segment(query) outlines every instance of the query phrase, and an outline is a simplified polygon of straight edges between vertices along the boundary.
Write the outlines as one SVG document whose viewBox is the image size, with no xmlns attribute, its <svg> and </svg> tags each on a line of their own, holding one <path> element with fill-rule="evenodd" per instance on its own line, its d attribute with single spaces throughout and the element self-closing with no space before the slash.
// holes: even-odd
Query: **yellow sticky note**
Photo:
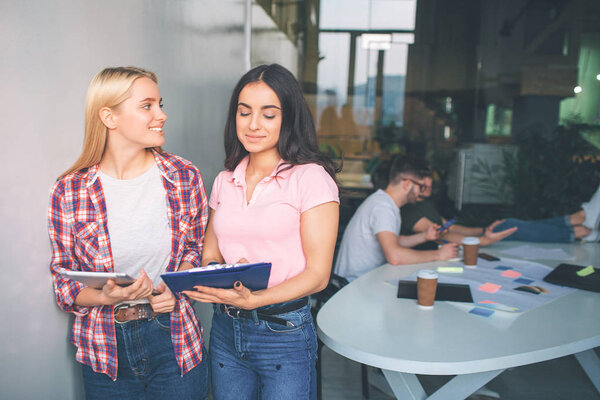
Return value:
<svg viewBox="0 0 600 400">
<path fill-rule="evenodd" d="M 595 271 L 592 265 L 590 265 L 586 267 L 579 270 L 576 274 L 581 277 L 584 277 L 593 274 Z"/>
</svg>

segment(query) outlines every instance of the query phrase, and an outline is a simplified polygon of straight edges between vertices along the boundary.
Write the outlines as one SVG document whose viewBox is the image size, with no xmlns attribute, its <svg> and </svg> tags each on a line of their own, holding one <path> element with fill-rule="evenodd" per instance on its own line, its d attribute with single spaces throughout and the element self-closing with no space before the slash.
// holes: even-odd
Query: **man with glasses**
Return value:
<svg viewBox="0 0 600 400">
<path fill-rule="evenodd" d="M 440 260 L 441 261 L 457 257 L 458 248 L 456 243 L 445 244 L 434 250 L 420 251 L 411 248 L 427 241 L 437 240 L 440 234 L 439 225 L 433 224 L 424 232 L 406 236 L 400 235 L 401 223 L 400 208 L 407 204 L 415 203 L 428 188 L 426 179 L 431 177 L 431 170 L 425 160 L 403 157 L 393 160 L 388 184 L 385 190 L 380 189 L 371 195 L 360 205 L 346 227 L 339 250 L 334 272 L 350 281 L 379 266 L 388 263 L 395 265 L 420 263 Z"/>
</svg>

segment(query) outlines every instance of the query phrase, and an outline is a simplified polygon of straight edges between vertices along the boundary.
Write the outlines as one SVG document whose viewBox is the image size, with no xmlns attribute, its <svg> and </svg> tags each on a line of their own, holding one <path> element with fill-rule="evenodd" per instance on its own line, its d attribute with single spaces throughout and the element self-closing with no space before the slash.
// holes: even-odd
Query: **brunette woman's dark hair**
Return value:
<svg viewBox="0 0 600 400">
<path fill-rule="evenodd" d="M 281 129 L 277 149 L 284 162 L 282 167 L 278 172 L 289 169 L 296 165 L 314 163 L 322 166 L 335 181 L 335 173 L 339 171 L 333 161 L 321 153 L 318 148 L 316 131 L 310 110 L 304 98 L 301 86 L 292 73 L 282 66 L 277 64 L 257 66 L 243 75 L 235 87 L 231 97 L 224 134 L 224 140 L 226 157 L 224 164 L 226 169 L 234 170 L 239 163 L 248 153 L 237 137 L 236 122 L 236 116 L 240 92 L 246 85 L 257 82 L 264 82 L 275 92 L 281 104 L 282 120 Z"/>
</svg>

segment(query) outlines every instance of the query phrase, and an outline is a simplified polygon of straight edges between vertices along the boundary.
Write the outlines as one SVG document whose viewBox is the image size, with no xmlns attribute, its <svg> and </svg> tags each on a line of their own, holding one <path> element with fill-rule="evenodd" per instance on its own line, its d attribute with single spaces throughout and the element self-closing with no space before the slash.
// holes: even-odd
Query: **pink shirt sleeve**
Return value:
<svg viewBox="0 0 600 400">
<path fill-rule="evenodd" d="M 304 167 L 302 173 L 299 179 L 300 211 L 301 213 L 314 207 L 329 202 L 335 202 L 339 204 L 339 193 L 337 185 L 323 167 L 315 164 L 311 164 Z"/>
<path fill-rule="evenodd" d="M 224 177 L 224 174 L 228 171 L 223 171 L 218 174 L 213 183 L 213 184 L 209 201 L 209 207 L 214 210 L 216 210 L 218 203 L 218 198 L 221 186 L 221 183 Z"/>
</svg>

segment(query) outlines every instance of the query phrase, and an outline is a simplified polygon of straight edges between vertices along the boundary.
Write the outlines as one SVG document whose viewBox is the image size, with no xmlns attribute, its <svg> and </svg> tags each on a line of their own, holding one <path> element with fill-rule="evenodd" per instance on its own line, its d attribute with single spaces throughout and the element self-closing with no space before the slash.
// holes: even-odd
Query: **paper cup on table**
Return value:
<svg viewBox="0 0 600 400">
<path fill-rule="evenodd" d="M 468 268 L 473 268 L 477 266 L 478 250 L 480 243 L 479 238 L 475 237 L 465 237 L 462 241 L 463 252 L 464 266 Z"/>
<path fill-rule="evenodd" d="M 430 270 L 420 270 L 417 275 L 417 291 L 418 305 L 423 308 L 432 308 L 434 303 L 437 287 L 438 275 L 436 271 Z"/>
</svg>

